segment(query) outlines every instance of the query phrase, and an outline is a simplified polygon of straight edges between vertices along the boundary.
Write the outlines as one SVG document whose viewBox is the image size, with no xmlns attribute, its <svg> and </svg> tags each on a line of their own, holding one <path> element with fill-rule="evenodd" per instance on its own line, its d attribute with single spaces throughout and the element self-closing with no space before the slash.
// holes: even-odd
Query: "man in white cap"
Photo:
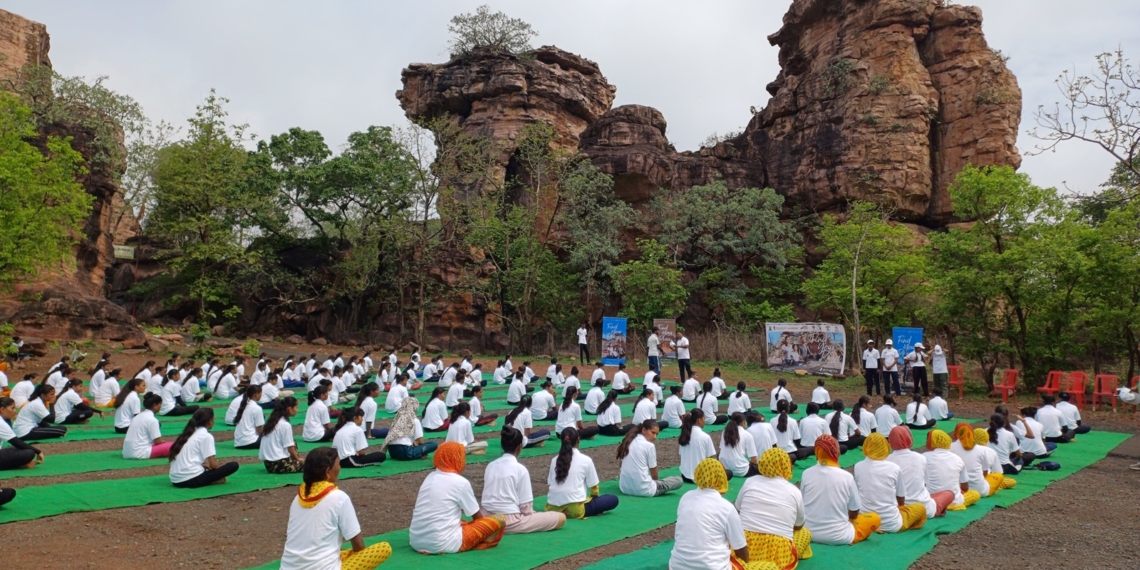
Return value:
<svg viewBox="0 0 1140 570">
<path fill-rule="evenodd" d="M 924 358 L 926 357 L 925 346 L 920 342 L 915 344 L 913 350 L 904 358 L 911 370 L 911 375 L 914 386 L 914 391 L 918 392 L 920 385 L 924 396 L 929 397 L 929 390 L 927 374 Z"/>
<path fill-rule="evenodd" d="M 872 396 L 872 386 L 874 387 L 875 395 L 881 395 L 880 384 L 880 352 L 876 349 L 874 340 L 867 340 L 867 347 L 863 353 L 863 364 L 867 395 Z"/>
<path fill-rule="evenodd" d="M 900 356 L 898 352 L 893 346 L 893 341 L 888 338 L 885 342 L 885 347 L 881 353 L 883 374 L 882 373 L 885 391 L 889 394 L 892 389 L 892 382 L 895 395 L 901 396 L 901 389 L 899 381 L 899 371 L 898 362 Z"/>
</svg>

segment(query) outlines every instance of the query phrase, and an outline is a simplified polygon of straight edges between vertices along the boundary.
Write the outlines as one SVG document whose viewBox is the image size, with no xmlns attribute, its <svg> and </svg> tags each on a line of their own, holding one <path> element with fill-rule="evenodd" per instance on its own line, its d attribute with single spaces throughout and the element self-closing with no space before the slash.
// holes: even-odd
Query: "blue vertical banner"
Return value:
<svg viewBox="0 0 1140 570">
<path fill-rule="evenodd" d="M 895 327 L 892 331 L 892 335 L 894 347 L 899 353 L 899 359 L 901 364 L 902 359 L 913 350 L 914 344 L 922 342 L 924 330 L 923 328 L 915 328 Z"/>
<path fill-rule="evenodd" d="M 601 356 L 603 364 L 609 366 L 617 366 L 626 362 L 627 319 L 618 317 L 603 317 L 602 322 Z"/>
</svg>

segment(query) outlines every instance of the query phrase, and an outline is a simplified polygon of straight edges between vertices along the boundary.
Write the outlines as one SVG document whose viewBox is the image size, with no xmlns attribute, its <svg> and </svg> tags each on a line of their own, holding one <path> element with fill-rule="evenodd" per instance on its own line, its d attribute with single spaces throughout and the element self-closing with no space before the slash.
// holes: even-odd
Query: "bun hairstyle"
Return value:
<svg viewBox="0 0 1140 570">
<path fill-rule="evenodd" d="M 524 436 L 521 431 L 508 424 L 504 425 L 500 433 L 500 444 L 504 453 L 509 454 L 513 454 L 520 450 L 524 440 Z"/>
<path fill-rule="evenodd" d="M 263 427 L 263 438 L 269 435 L 277 426 L 281 419 L 289 420 L 285 411 L 298 405 L 298 401 L 295 397 L 289 396 L 278 401 Z"/>
<path fill-rule="evenodd" d="M 733 397 L 739 398 L 743 397 L 746 389 L 747 385 L 744 381 L 739 381 L 737 384 L 737 390 Z"/>
<path fill-rule="evenodd" d="M 555 464 L 555 481 L 560 484 L 566 481 L 573 458 L 573 451 L 578 446 L 580 438 L 578 431 L 573 427 L 567 427 L 561 432 L 560 436 L 561 446 Z"/>
<path fill-rule="evenodd" d="M 161 405 L 162 401 L 162 397 L 156 394 L 151 393 L 146 395 L 143 400 L 143 408 L 148 410 L 152 408 L 157 405 Z"/>
<path fill-rule="evenodd" d="M 699 408 L 695 408 L 686 413 L 681 416 L 682 426 L 678 442 L 680 446 L 686 446 L 690 443 L 692 430 L 699 420 L 704 419 L 704 412 Z"/>
<path fill-rule="evenodd" d="M 670 387 L 670 393 L 673 395 L 678 395 L 682 394 L 683 390 L 684 389 L 680 386 L 675 385 Z"/>
<path fill-rule="evenodd" d="M 889 394 L 886 394 L 882 397 L 884 405 L 887 405 L 891 407 L 895 407 L 896 403 L 893 396 Z"/>
<path fill-rule="evenodd" d="M 198 428 L 206 428 L 214 418 L 214 409 L 209 407 L 202 407 L 194 412 L 183 431 L 181 432 L 171 447 L 169 454 L 169 461 L 173 462 L 184 446 Z"/>
</svg>

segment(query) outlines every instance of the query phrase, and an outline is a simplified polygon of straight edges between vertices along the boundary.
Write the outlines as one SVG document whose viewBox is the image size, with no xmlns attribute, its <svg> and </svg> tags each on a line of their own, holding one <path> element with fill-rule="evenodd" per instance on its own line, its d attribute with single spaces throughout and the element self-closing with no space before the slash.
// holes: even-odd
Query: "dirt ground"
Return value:
<svg viewBox="0 0 1140 570">
<path fill-rule="evenodd" d="M 0 525 L 4 544 L 21 544 L 21 556 L 5 559 L 4 569 L 42 568 L 46 559 L 57 560 L 53 565 L 69 568 L 182 567 L 228 569 L 255 566 L 280 557 L 293 487 L 195 501 L 75 514 Z M 1140 475 L 1127 467 L 1140 459 L 1140 437 L 1124 442 L 1105 459 L 1009 509 L 998 509 L 960 532 L 942 537 L 939 545 L 911 568 L 923 569 L 1023 567 L 1135 569 L 1138 565 L 1130 548 L 1140 531 L 1140 520 L 1130 499 Z M 340 486 L 352 496 L 366 536 L 408 527 L 417 491 L 427 471 L 370 479 L 346 479 Z M 543 570 L 576 568 L 672 538 L 673 525 L 544 565 Z M 1140 422 L 1130 407 L 1119 411 L 1084 412 L 1085 421 L 1096 428 L 1140 434 Z M 3 485 L 19 488 L 124 476 L 117 471 L 56 477 L 6 480 Z M 777 376 L 766 371 L 723 367 L 729 385 L 744 379 L 752 387 L 771 388 Z M 121 448 L 119 440 L 43 444 L 48 455 Z M 603 480 L 617 478 L 620 466 L 614 456 L 615 445 L 590 450 Z M 962 417 L 982 418 L 993 411 L 993 403 L 979 398 L 960 402 L 951 397 L 951 409 Z M 269 355 L 310 352 L 360 354 L 360 348 L 266 345 Z M 522 460 L 531 471 L 535 495 L 545 495 L 549 456 Z M 861 392 L 861 379 L 827 380 L 831 396 L 853 402 Z M 167 355 L 113 355 L 114 366 L 134 372 L 148 359 L 167 359 Z M 807 400 L 816 379 L 790 376 L 789 387 L 801 402 Z M 42 373 L 55 359 L 44 358 L 28 362 L 8 375 L 14 380 L 26 372 Z M 675 444 L 658 446 L 659 466 L 666 468 L 679 465 Z M 465 473 L 480 495 L 485 464 L 472 464 Z M 132 471 L 130 476 L 165 474 L 165 466 Z M 530 357 L 534 370 L 542 375 L 549 360 Z M 694 365 L 700 378 L 709 378 L 713 366 Z M 487 372 L 494 368 L 495 361 L 478 357 Z M 229 431 L 215 434 L 220 442 L 233 437 Z M 67 563 L 59 564 L 60 547 L 67 551 Z M 676 370 L 666 370 L 666 380 L 676 381 Z M 631 376 L 641 376 L 639 366 L 631 366 Z M 241 458 L 242 463 L 256 463 L 255 458 Z M 519 365 L 525 358 L 516 356 L 513 361 Z"/>
</svg>

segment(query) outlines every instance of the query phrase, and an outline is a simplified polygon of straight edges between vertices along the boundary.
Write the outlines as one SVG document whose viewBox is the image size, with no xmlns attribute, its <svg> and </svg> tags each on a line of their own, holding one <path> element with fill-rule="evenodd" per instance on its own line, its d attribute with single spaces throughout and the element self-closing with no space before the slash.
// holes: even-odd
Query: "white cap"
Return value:
<svg viewBox="0 0 1140 570">
<path fill-rule="evenodd" d="M 870 339 L 866 342 L 869 344 L 874 344 L 875 342 L 874 340 Z"/>
<path fill-rule="evenodd" d="M 885 342 L 886 345 L 893 345 L 893 341 L 891 339 L 887 339 Z"/>
<path fill-rule="evenodd" d="M 916 343 L 915 342 L 914 348 L 925 349 L 925 346 L 920 342 Z"/>
</svg>

